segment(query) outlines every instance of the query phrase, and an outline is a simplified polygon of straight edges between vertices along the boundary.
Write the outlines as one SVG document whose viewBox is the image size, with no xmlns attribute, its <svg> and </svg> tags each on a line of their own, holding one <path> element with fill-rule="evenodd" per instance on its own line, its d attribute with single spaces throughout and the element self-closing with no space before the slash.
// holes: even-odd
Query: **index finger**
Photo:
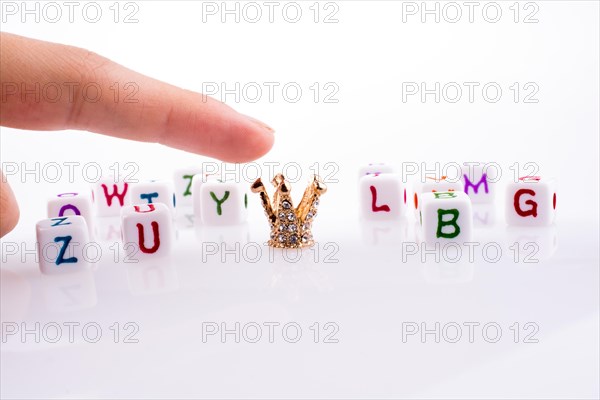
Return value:
<svg viewBox="0 0 600 400">
<path fill-rule="evenodd" d="M 239 113 L 223 103 L 198 93 L 182 89 L 139 74 L 96 54 L 79 48 L 41 41 L 0 32 L 0 78 L 2 86 L 2 106 L 0 110 L 0 125 L 22 129 L 43 130 L 77 129 L 146 142 L 157 142 L 176 148 L 233 162 L 250 161 L 263 155 L 272 147 L 274 139 L 272 128 L 257 120 Z M 112 96 L 103 95 L 93 101 L 87 100 L 82 90 L 93 86 L 98 93 L 111 93 L 111 84 L 132 82 L 138 89 L 134 102 L 115 102 Z M 72 90 L 68 97 L 64 93 L 53 102 L 39 96 L 39 87 L 54 89 L 53 85 Z"/>
</svg>

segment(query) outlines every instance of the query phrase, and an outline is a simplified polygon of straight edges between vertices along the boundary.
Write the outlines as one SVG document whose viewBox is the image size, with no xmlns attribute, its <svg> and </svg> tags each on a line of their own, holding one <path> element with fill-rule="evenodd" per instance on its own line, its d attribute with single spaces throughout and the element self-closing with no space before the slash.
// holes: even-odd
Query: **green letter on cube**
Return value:
<svg viewBox="0 0 600 400">
<path fill-rule="evenodd" d="M 460 233 L 460 228 L 456 222 L 459 216 L 459 211 L 456 209 L 451 209 L 447 210 L 441 209 L 437 209 L 438 217 L 438 222 L 436 236 L 438 238 L 446 238 L 451 239 L 457 237 Z M 449 233 L 444 233 L 442 230 L 444 226 L 453 226 L 454 230 Z M 452 215 L 452 218 L 448 220 L 444 220 L 444 215 Z"/>
</svg>

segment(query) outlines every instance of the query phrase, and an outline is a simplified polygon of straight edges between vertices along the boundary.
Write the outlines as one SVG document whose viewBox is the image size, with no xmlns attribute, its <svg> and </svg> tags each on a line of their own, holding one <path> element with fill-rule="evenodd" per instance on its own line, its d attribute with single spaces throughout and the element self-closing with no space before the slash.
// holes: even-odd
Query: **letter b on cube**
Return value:
<svg viewBox="0 0 600 400">
<path fill-rule="evenodd" d="M 518 182 L 512 182 L 507 185 L 506 192 L 506 220 L 509 225 L 532 226 L 545 226 L 550 225 L 554 222 L 556 214 L 556 180 L 552 178 L 547 179 L 536 176 L 528 176 L 519 178 Z"/>
<path fill-rule="evenodd" d="M 468 195 L 462 192 L 453 191 L 451 192 L 435 192 L 423 193 L 421 196 L 421 204 L 418 217 L 421 230 L 422 237 L 425 242 L 457 242 L 462 243 L 471 241 L 473 228 L 473 215 L 471 201 Z"/>
</svg>

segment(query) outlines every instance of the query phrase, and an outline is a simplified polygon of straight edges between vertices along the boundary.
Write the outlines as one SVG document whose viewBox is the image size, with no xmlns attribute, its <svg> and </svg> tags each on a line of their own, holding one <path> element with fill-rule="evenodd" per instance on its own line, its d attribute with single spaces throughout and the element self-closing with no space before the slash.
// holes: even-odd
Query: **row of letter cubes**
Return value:
<svg viewBox="0 0 600 400">
<path fill-rule="evenodd" d="M 65 193 L 59 194 L 48 201 L 47 213 L 49 218 L 73 215 L 82 215 L 88 223 L 92 225 L 94 215 L 101 216 L 120 216 L 124 207 L 131 205 L 145 205 L 161 203 L 165 205 L 174 216 L 177 205 L 193 205 L 194 213 L 204 224 L 213 225 L 221 225 L 241 223 L 245 221 L 247 216 L 248 189 L 249 185 L 244 182 L 225 181 L 211 177 L 206 177 L 196 170 L 185 170 L 189 172 L 177 172 L 174 182 L 163 180 L 131 183 L 110 177 L 104 178 L 95 184 L 91 197 L 84 193 Z"/>
<path fill-rule="evenodd" d="M 163 256 L 169 253 L 173 234 L 173 218 L 177 203 L 193 204 L 194 212 L 206 225 L 224 225 L 242 223 L 247 219 L 247 184 L 210 178 L 206 179 L 196 170 L 176 171 L 175 185 L 167 181 L 153 181 L 141 183 L 133 183 L 117 181 L 113 178 L 102 179 L 95 185 L 91 197 L 83 193 L 62 193 L 48 201 L 48 219 L 38 222 L 36 229 L 40 267 L 44 273 L 62 272 L 81 268 L 86 264 L 84 255 L 96 213 L 100 216 L 113 216 L 120 215 L 122 240 L 130 258 L 140 259 Z"/>
<path fill-rule="evenodd" d="M 424 182 L 415 182 L 411 195 L 407 191 L 400 176 L 389 166 L 384 164 L 372 164 L 359 170 L 359 186 L 361 214 L 365 219 L 376 220 L 392 220 L 400 218 L 410 209 L 421 226 L 421 233 L 425 241 L 439 241 L 448 240 L 465 242 L 471 240 L 473 221 L 472 203 L 489 203 L 493 201 L 494 182 L 490 182 L 482 168 L 472 168 L 470 172 L 464 171 L 463 178 L 460 182 L 450 182 L 445 179 L 428 179 Z M 547 226 L 554 222 L 556 214 L 556 179 L 543 179 L 537 176 L 528 176 L 507 184 L 505 198 L 505 215 L 508 225 L 529 226 Z"/>
<path fill-rule="evenodd" d="M 40 220 L 36 226 L 36 233 L 40 268 L 44 274 L 61 273 L 76 270 L 87 266 L 87 248 L 90 241 L 90 233 L 89 226 L 84 217 L 80 215 L 70 215 Z M 171 211 L 161 202 L 151 204 L 123 206 L 121 216 L 121 234 L 124 245 L 124 249 L 129 260 L 142 260 L 147 257 L 159 257 L 166 256 L 170 251 L 173 239 L 173 224 Z"/>
</svg>

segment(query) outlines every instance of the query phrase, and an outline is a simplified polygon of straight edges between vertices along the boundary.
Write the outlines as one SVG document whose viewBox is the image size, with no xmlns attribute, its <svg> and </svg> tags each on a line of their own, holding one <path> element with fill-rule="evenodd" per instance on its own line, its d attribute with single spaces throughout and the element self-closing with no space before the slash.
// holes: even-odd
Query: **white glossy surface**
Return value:
<svg viewBox="0 0 600 400">
<path fill-rule="evenodd" d="M 256 203 L 250 225 L 224 231 L 195 226 L 188 212 L 179 219 L 171 258 L 138 264 L 114 261 L 113 242 L 102 243 L 102 256 L 93 273 L 55 277 L 41 276 L 31 254 L 23 263 L 11 256 L 2 268 L 2 320 L 32 326 L 37 322 L 51 330 L 53 323 L 79 322 L 72 344 L 65 326 L 60 343 L 35 342 L 31 334 L 23 343 L 17 334 L 2 344 L 2 378 L 5 395 L 103 396 L 278 396 L 292 393 L 298 396 L 387 396 L 393 394 L 427 397 L 458 393 L 462 396 L 486 396 L 500 375 L 509 384 L 493 391 L 504 396 L 571 394 L 592 395 L 596 389 L 598 290 L 597 223 L 561 220 L 558 226 L 534 231 L 506 227 L 503 222 L 474 231 L 481 242 L 475 249 L 473 263 L 466 253 L 455 263 L 443 259 L 455 259 L 454 248 L 440 248 L 438 261 L 430 246 L 415 243 L 410 219 L 399 223 L 359 223 L 355 215 L 342 221 L 335 214 L 334 196 L 324 196 L 314 231 L 321 244 L 303 254 L 272 252 L 260 244 L 267 238 L 268 228 Z M 288 343 L 277 328 L 273 343 L 269 343 L 268 323 L 297 323 L 303 330 L 299 343 Z M 429 329 L 440 323 L 440 344 L 430 334 L 423 343 L 418 335 L 407 336 L 413 324 L 425 323 Z M 87 343 L 79 329 L 86 323 L 97 323 L 103 331 L 98 343 Z M 488 343 L 480 329 L 485 323 L 502 328 L 502 338 L 496 343 Z M 210 333 L 223 323 L 231 330 L 240 323 L 240 344 L 231 334 L 223 339 Z M 468 341 L 468 323 L 478 323 L 473 344 Z M 456 343 L 448 342 L 454 338 L 453 324 L 462 326 L 462 338 Z M 121 343 L 135 327 L 140 329 L 133 337 L 140 343 Z M 255 323 L 262 327 L 262 339 L 253 344 Z M 32 235 L 11 236 L 31 247 Z M 114 322 L 119 323 L 120 343 L 114 344 Z M 319 343 L 314 343 L 314 322 L 320 323 Z M 513 241 L 519 242 L 519 262 L 514 262 Z M 333 330 L 339 328 L 333 337 L 339 343 L 322 343 Z M 525 336 L 535 330 L 535 343 L 524 343 Z M 518 343 L 514 343 L 514 323 L 520 324 Z M 22 386 L 30 377 L 37 377 L 36 386 Z M 98 385 L 99 375 L 112 383 Z M 499 261 L 495 260 L 497 247 L 503 252 Z M 532 242 L 540 247 L 524 248 Z"/>
<path fill-rule="evenodd" d="M 196 224 L 191 211 L 177 210 L 172 257 L 155 263 L 127 264 L 120 249 L 118 217 L 101 218 L 95 230 L 101 254 L 91 271 L 61 276 L 42 276 L 35 261 L 35 222 L 44 218 L 47 195 L 89 189 L 81 166 L 95 161 L 106 175 L 118 161 L 118 172 L 143 178 L 170 178 L 174 168 L 213 161 L 149 143 L 135 143 L 82 132 L 40 133 L 2 128 L 0 152 L 5 173 L 12 166 L 33 168 L 36 163 L 79 162 L 72 183 L 65 174 L 57 183 L 15 173 L 7 176 L 21 205 L 22 217 L 17 229 L 2 239 L 1 316 L 4 328 L 46 326 L 46 338 L 10 336 L 0 349 L 0 393 L 3 398 L 195 398 L 199 397 L 476 398 L 599 398 L 599 358 L 598 87 L 599 31 L 597 2 L 538 2 L 537 24 L 513 23 L 512 2 L 500 2 L 504 18 L 497 24 L 486 23 L 477 12 L 474 23 L 420 23 L 419 13 L 402 24 L 402 2 L 337 2 L 339 24 L 312 24 L 311 2 L 301 3 L 304 19 L 298 24 L 285 23 L 277 13 L 275 23 L 221 23 L 219 14 L 202 23 L 202 3 L 151 1 L 138 3 L 138 24 L 113 24 L 108 2 L 101 23 L 23 23 L 12 17 L 1 29 L 88 48 L 144 73 L 199 92 L 211 83 L 280 82 L 272 103 L 265 85 L 260 102 L 238 101 L 230 94 L 224 100 L 240 111 L 260 118 L 276 129 L 276 147 L 260 161 L 265 183 L 273 176 L 265 162 L 276 162 L 273 172 L 284 170 L 283 163 L 298 162 L 306 173 L 292 187 L 297 202 L 314 167 L 328 183 L 312 233 L 320 244 L 298 258 L 262 247 L 270 231 L 256 196 L 249 196 L 248 223 L 233 229 L 210 229 Z M 479 160 L 499 162 L 504 173 L 493 208 L 474 205 L 474 240 L 479 242 L 472 263 L 466 255 L 453 264 L 453 247 L 434 254 L 415 242 L 415 221 L 409 214 L 398 223 L 358 222 L 357 168 L 369 162 L 386 162 L 400 173 L 416 165 Z M 516 162 L 522 174 L 532 161 L 544 176 L 556 176 L 559 187 L 556 224 L 529 230 L 506 226 L 501 199 Z M 504 89 L 501 102 L 483 102 L 479 88 L 474 102 L 468 102 L 466 86 L 460 103 L 421 101 L 418 94 L 403 102 L 403 82 L 474 82 L 496 82 Z M 537 103 L 514 102 L 510 86 L 519 81 L 521 101 L 528 81 L 538 84 Z M 280 88 L 292 81 L 303 87 L 303 98 L 295 103 L 282 100 Z M 437 321 L 444 336 L 438 344 L 430 334 L 423 344 L 418 334 L 407 336 L 415 327 L 434 328 Z M 54 324 L 77 323 L 72 344 L 64 327 L 61 341 L 51 344 Z M 299 324 L 303 335 L 297 343 L 287 343 L 280 329 L 287 323 Z M 240 323 L 240 342 L 211 333 L 225 323 L 230 330 Z M 80 331 L 86 323 L 92 339 L 96 325 L 103 330 L 98 343 L 87 343 Z M 490 338 L 498 325 L 503 333 L 497 343 L 487 343 L 480 330 L 486 323 Z M 327 82 L 338 84 L 337 103 L 322 102 L 332 91 Z M 451 344 L 457 324 L 462 329 L 462 340 Z M 470 323 L 478 323 L 472 344 L 468 336 Z M 123 343 L 136 328 L 138 343 Z M 262 330 L 262 339 L 253 344 L 257 324 Z M 319 102 L 309 87 L 319 82 Z M 275 326 L 274 341 L 270 343 L 268 326 Z M 520 8 L 520 21 L 533 10 Z M 318 344 L 314 342 L 315 322 L 319 324 Z M 333 10 L 320 8 L 321 20 Z M 293 339 L 295 324 L 287 332 Z"/>
</svg>

